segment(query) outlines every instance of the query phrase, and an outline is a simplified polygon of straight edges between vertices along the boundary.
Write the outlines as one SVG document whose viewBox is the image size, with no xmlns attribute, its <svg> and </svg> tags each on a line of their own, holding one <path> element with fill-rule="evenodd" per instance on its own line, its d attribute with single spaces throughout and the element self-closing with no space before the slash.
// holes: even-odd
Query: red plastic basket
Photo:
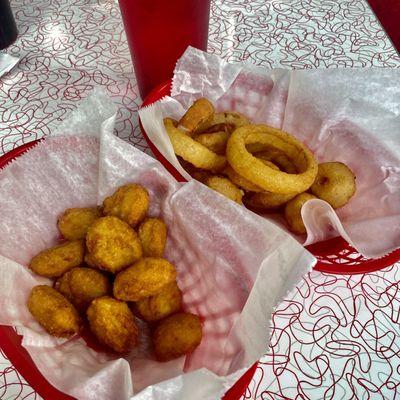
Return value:
<svg viewBox="0 0 400 400">
<path fill-rule="evenodd" d="M 21 344 L 22 337 L 18 335 L 12 326 L 0 326 L 0 346 L 4 353 L 22 376 L 37 393 L 46 400 L 74 400 L 74 398 L 58 390 L 47 381 L 37 368 L 29 354 Z M 257 363 L 255 363 L 235 384 L 224 396 L 223 400 L 236 400 L 241 397 L 248 385 L 256 369 Z M 16 148 L 0 157 L 0 169 L 4 168 L 10 162 L 37 144 L 40 140 L 35 140 Z"/>
<path fill-rule="evenodd" d="M 400 259 L 400 249 L 399 249 L 379 259 L 367 259 L 360 254 L 341 237 L 334 238 L 307 246 L 307 249 L 316 257 L 318 261 L 314 269 L 318 271 L 334 274 L 357 274 L 371 272 L 384 268 L 391 265 Z M 156 157 L 177 180 L 183 182 L 187 181 L 164 156 L 159 151 L 149 138 L 141 124 L 142 133 L 152 151 Z M 171 79 L 153 90 L 143 102 L 142 107 L 147 106 L 170 94 L 172 81 Z"/>
<path fill-rule="evenodd" d="M 375 271 L 384 268 L 393 264 L 400 259 L 400 249 L 397 250 L 379 259 L 369 259 L 364 257 L 360 254 L 341 237 L 336 237 L 328 240 L 307 246 L 307 248 L 317 259 L 317 263 L 314 269 L 318 271 L 333 274 L 345 275 L 366 273 Z M 183 182 L 187 181 L 164 156 L 160 152 L 147 135 L 140 122 L 142 133 L 153 153 L 156 157 L 177 180 Z M 251 380 L 258 364 L 256 362 L 240 379 L 228 393 L 235 399 L 239 399 L 243 394 Z M 143 102 L 142 107 L 147 106 L 170 94 L 171 90 L 172 80 L 169 80 L 152 91 Z"/>
</svg>

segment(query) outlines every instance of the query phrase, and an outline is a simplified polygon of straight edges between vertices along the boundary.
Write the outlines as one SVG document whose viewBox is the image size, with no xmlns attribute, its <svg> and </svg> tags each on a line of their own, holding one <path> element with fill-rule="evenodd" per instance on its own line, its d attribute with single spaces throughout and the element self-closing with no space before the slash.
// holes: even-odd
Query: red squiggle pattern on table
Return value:
<svg viewBox="0 0 400 400">
<path fill-rule="evenodd" d="M 266 1 L 238 0 L 216 0 L 213 4 L 210 31 L 211 50 L 230 61 L 246 61 L 271 68 L 274 67 L 302 69 L 308 68 L 381 67 L 400 67 L 400 58 L 365 0 L 272 0 Z"/>
<path fill-rule="evenodd" d="M 261 359 L 253 379 L 242 399 L 396 399 L 400 391 L 400 262 L 387 269 L 368 274 L 352 276 L 340 276 L 311 272 L 299 287 L 291 300 L 287 300 L 280 304 L 273 316 L 271 341 L 268 353 Z"/>
<path fill-rule="evenodd" d="M 10 364 L 6 358 L 4 354 L 0 348 L 0 399 L 37 400 L 41 399 L 39 395 L 31 388 L 19 374 L 15 367 Z"/>
<path fill-rule="evenodd" d="M 0 80 L 0 154 L 27 142 L 49 134 L 82 97 L 86 97 L 95 86 L 104 86 L 119 108 L 116 129 L 117 134 L 142 150 L 149 151 L 142 137 L 137 122 L 137 108 L 141 104 L 116 0 L 79 0 L 72 2 L 65 0 L 12 0 L 12 4 L 20 34 L 15 44 L 8 49 L 9 54 L 22 57 L 19 65 Z M 212 12 L 210 22 L 209 51 L 222 56 L 230 61 L 246 61 L 269 67 L 300 68 L 335 67 L 392 67 L 400 65 L 400 59 L 373 14 L 363 0 L 343 0 L 339 2 L 332 0 L 215 0 L 212 5 Z"/>
<path fill-rule="evenodd" d="M 281 303 L 272 319 L 273 331 L 270 349 L 262 359 L 244 399 L 394 399 L 400 388 L 396 378 L 400 375 L 399 300 L 400 271 L 398 265 L 384 271 L 353 277 L 338 277 L 312 272 L 298 289 L 293 299 Z M 95 86 L 104 86 L 119 108 L 116 126 L 116 134 L 142 150 L 149 151 L 138 127 L 136 110 L 141 104 L 116 0 L 11 0 L 21 36 L 6 52 L 22 58 L 17 67 L 0 79 L 0 155 L 22 144 L 49 134 L 66 115 L 76 107 L 76 102 L 87 96 Z M 209 39 L 209 51 L 222 56 L 229 61 L 244 61 L 272 68 L 400 67 L 400 59 L 365 0 L 215 0 L 212 4 Z M 0 399 L 41 399 L 28 385 L 4 356 L 0 354 Z"/>
</svg>

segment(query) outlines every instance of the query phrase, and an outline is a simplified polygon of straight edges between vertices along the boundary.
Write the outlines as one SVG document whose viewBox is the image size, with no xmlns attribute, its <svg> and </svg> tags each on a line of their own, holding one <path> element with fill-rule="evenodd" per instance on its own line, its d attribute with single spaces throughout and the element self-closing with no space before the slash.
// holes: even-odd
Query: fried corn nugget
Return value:
<svg viewBox="0 0 400 400">
<path fill-rule="evenodd" d="M 133 307 L 144 320 L 149 321 L 157 321 L 177 312 L 181 309 L 182 303 L 182 293 L 176 282 L 172 282 L 164 287 L 160 292 L 153 296 L 145 298 L 135 303 Z"/>
<path fill-rule="evenodd" d="M 141 242 L 143 251 L 143 256 L 148 257 L 162 257 L 164 252 L 167 236 L 167 228 L 165 222 L 158 218 L 147 218 L 139 227 L 138 232 L 139 238 Z"/>
<path fill-rule="evenodd" d="M 85 311 L 93 300 L 111 293 L 111 286 L 107 277 L 102 273 L 100 271 L 89 268 L 79 267 L 66 272 L 65 274 L 56 281 L 54 287 L 62 294 L 80 311 Z"/>
<path fill-rule="evenodd" d="M 103 205 L 103 211 L 104 215 L 115 216 L 126 222 L 133 227 L 143 220 L 148 210 L 150 202 L 148 191 L 142 186 L 134 184 L 128 184 L 118 188 L 114 194 L 104 200 Z"/>
<path fill-rule="evenodd" d="M 51 278 L 55 278 L 60 276 L 67 271 L 82 264 L 84 257 L 84 243 L 80 240 L 63 243 L 57 246 L 44 250 L 32 258 L 29 266 L 32 271 L 39 275 Z"/>
<path fill-rule="evenodd" d="M 310 189 L 312 193 L 321 199 L 326 201 L 335 209 L 345 205 L 355 193 L 356 189 L 355 175 L 348 166 L 340 162 L 326 162 L 318 165 L 318 174 L 313 184 Z"/>
<path fill-rule="evenodd" d="M 160 291 L 168 284 L 175 281 L 177 273 L 175 267 L 165 259 L 159 258 L 152 258 L 143 258 L 135 263 L 134 265 L 119 273 L 116 277 L 113 288 L 114 297 L 121 300 L 128 301 L 137 301 L 156 294 Z"/>
<path fill-rule="evenodd" d="M 303 222 L 301 214 L 301 209 L 305 202 L 312 199 L 316 199 L 316 197 L 308 193 L 301 193 L 287 202 L 285 207 L 284 214 L 286 220 L 288 224 L 291 231 L 297 234 L 301 234 L 306 233 L 306 229 Z"/>
<path fill-rule="evenodd" d="M 33 316 L 46 331 L 53 336 L 67 338 L 72 336 L 80 330 L 81 321 L 77 311 L 71 303 L 61 294 L 49 286 L 45 285 L 40 285 L 33 288 L 28 299 L 28 309 Z"/>
<path fill-rule="evenodd" d="M 102 216 L 100 207 L 93 207 L 91 208 L 71 208 L 66 210 L 59 218 L 57 224 L 59 230 L 65 239 L 70 240 L 76 240 L 85 238 L 87 231 L 89 227 L 94 221 Z"/>
<path fill-rule="evenodd" d="M 95 299 L 90 305 L 87 311 L 87 316 L 91 330 L 100 342 L 119 353 L 124 353 L 130 350 L 137 344 L 139 333 L 134 317 L 128 306 L 125 302 L 106 296 Z"/>
<path fill-rule="evenodd" d="M 202 329 L 200 320 L 198 316 L 190 313 L 178 313 L 180 314 L 175 314 L 161 321 L 155 330 L 152 338 L 155 352 L 157 359 L 161 361 L 167 361 L 189 353 L 193 352 L 200 343 L 202 338 Z"/>
<path fill-rule="evenodd" d="M 86 245 L 90 255 L 92 263 L 99 268 L 113 273 L 117 272 L 141 258 L 142 254 L 142 249 L 140 241 L 135 231 L 125 222 L 113 216 L 107 216 L 97 220 L 89 227 L 86 239 Z"/>
<path fill-rule="evenodd" d="M 233 183 L 229 179 L 222 177 L 216 176 L 212 176 L 205 180 L 205 184 L 214 190 L 239 204 L 243 204 L 242 203 L 243 192 Z"/>
<path fill-rule="evenodd" d="M 186 112 L 179 122 L 178 127 L 190 135 L 200 126 L 204 123 L 208 121 L 213 117 L 214 113 L 214 107 L 212 103 L 208 100 L 204 98 L 200 98 L 194 102 L 192 106 Z"/>
<path fill-rule="evenodd" d="M 96 262 L 96 261 L 92 255 L 88 252 L 86 252 L 84 257 L 84 261 L 89 267 L 94 268 L 100 268 L 100 264 Z"/>
</svg>

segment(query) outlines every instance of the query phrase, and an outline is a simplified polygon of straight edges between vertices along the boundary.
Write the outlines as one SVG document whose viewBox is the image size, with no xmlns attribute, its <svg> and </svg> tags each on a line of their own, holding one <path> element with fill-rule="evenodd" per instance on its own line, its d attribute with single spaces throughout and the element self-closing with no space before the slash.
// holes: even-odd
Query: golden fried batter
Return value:
<svg viewBox="0 0 400 400">
<path fill-rule="evenodd" d="M 66 298 L 72 302 L 79 311 L 86 311 L 87 308 L 94 299 L 100 297 L 110 294 L 111 290 L 111 286 L 108 278 L 101 272 L 90 268 L 78 267 L 66 272 L 66 273 L 55 282 L 55 289 L 62 293 Z"/>
<path fill-rule="evenodd" d="M 237 186 L 241 188 L 246 191 L 257 192 L 261 192 L 264 190 L 258 186 L 247 179 L 238 174 L 229 164 L 224 170 L 223 173 Z"/>
<path fill-rule="evenodd" d="M 335 209 L 345 205 L 355 193 L 356 189 L 355 175 L 348 166 L 340 162 L 326 162 L 318 165 L 318 174 L 313 184 L 310 189 L 312 193 L 321 199 L 326 201 Z"/>
<path fill-rule="evenodd" d="M 143 256 L 148 257 L 162 257 L 164 252 L 167 236 L 167 228 L 165 223 L 161 219 L 157 218 L 148 218 L 144 221 L 143 221 L 139 227 L 138 232 L 139 238 L 141 242 L 143 251 Z"/>
<path fill-rule="evenodd" d="M 84 239 L 86 235 L 87 231 L 89 227 L 94 221 L 102 216 L 100 207 L 93 207 L 91 208 L 71 208 L 66 210 L 59 218 L 57 224 L 59 230 L 65 239 L 69 240 L 73 240 Z"/>
<path fill-rule="evenodd" d="M 178 127 L 184 131 L 191 136 L 196 129 L 203 124 L 208 121 L 213 117 L 214 113 L 214 107 L 212 103 L 208 100 L 204 98 L 199 98 L 201 99 L 196 100 L 181 119 Z"/>
<path fill-rule="evenodd" d="M 182 167 L 195 179 L 201 182 L 204 182 L 207 178 L 211 176 L 212 174 L 210 171 L 204 170 L 199 169 L 194 166 L 182 158 L 178 156 L 177 157 L 177 158 Z"/>
<path fill-rule="evenodd" d="M 204 133 L 195 136 L 195 140 L 202 144 L 210 150 L 220 155 L 225 155 L 226 146 L 230 133 L 223 131 L 216 131 L 218 132 Z"/>
<path fill-rule="evenodd" d="M 155 330 L 153 337 L 154 348 L 157 359 L 161 361 L 167 361 L 189 353 L 193 352 L 200 343 L 202 338 L 202 329 L 200 320 L 198 316 L 190 313 L 180 313 L 171 316 L 161 321 Z"/>
<path fill-rule="evenodd" d="M 275 212 L 285 204 L 291 199 L 297 195 L 295 194 L 279 194 L 267 192 L 263 192 L 259 193 L 249 193 L 244 199 L 244 204 L 249 208 L 255 210 L 267 212 Z"/>
<path fill-rule="evenodd" d="M 157 321 L 177 312 L 181 309 L 182 301 L 182 294 L 176 282 L 172 282 L 164 287 L 160 292 L 153 296 L 145 298 L 135 303 L 134 308 L 145 321 Z"/>
<path fill-rule="evenodd" d="M 212 176 L 206 179 L 205 184 L 212 189 L 218 192 L 228 198 L 239 204 L 242 204 L 243 191 L 241 190 L 233 183 L 227 178 L 218 176 Z"/>
<path fill-rule="evenodd" d="M 168 284 L 175 281 L 177 273 L 175 267 L 165 259 L 159 258 L 149 258 L 151 257 L 141 259 L 132 266 L 121 272 L 116 277 L 113 288 L 114 297 L 121 300 L 128 301 L 137 301 L 147 297 L 152 296 L 159 292 Z"/>
<path fill-rule="evenodd" d="M 67 271 L 82 264 L 84 256 L 84 243 L 80 240 L 75 241 L 65 242 L 57 246 L 44 250 L 35 256 L 31 261 L 29 266 L 32 271 L 39 275 L 51 278 L 55 278 L 60 276 Z"/>
<path fill-rule="evenodd" d="M 247 117 L 237 112 L 219 112 L 221 113 L 216 113 L 209 119 L 203 123 L 196 129 L 196 133 L 215 132 L 217 129 L 224 130 L 219 128 L 222 124 L 228 127 L 227 131 L 232 132 L 236 129 L 244 125 L 248 125 L 250 123 Z"/>
<path fill-rule="evenodd" d="M 92 302 L 87 311 L 87 315 L 91 331 L 92 331 L 99 341 L 119 353 L 124 353 L 129 351 L 137 344 L 139 333 L 134 317 L 128 306 L 125 302 L 116 300 L 108 296 L 104 296 L 96 299 Z"/>
<path fill-rule="evenodd" d="M 287 222 L 289 226 L 290 230 L 297 234 L 301 234 L 306 233 L 306 229 L 303 222 L 301 214 L 301 209 L 305 202 L 312 199 L 316 199 L 316 197 L 308 193 L 301 193 L 287 202 L 285 208 L 284 214 Z"/>
<path fill-rule="evenodd" d="M 297 174 L 297 169 L 293 162 L 291 161 L 285 153 L 273 148 L 269 148 L 268 150 L 262 151 L 254 154 L 254 156 L 262 160 L 271 162 L 275 166 L 279 169 L 287 173 L 293 174 Z"/>
<path fill-rule="evenodd" d="M 54 289 L 46 285 L 40 285 L 33 288 L 28 299 L 28 308 L 33 316 L 48 333 L 54 336 L 68 338 L 79 332 L 81 321 L 77 311 L 71 303 L 62 295 Z"/>
<path fill-rule="evenodd" d="M 125 222 L 113 216 L 107 216 L 97 220 L 89 227 L 86 239 L 86 243 L 92 262 L 99 268 L 115 273 L 139 259 L 142 255 L 142 250 L 140 241 L 135 231 Z"/>
<path fill-rule="evenodd" d="M 104 215 L 108 215 L 115 216 L 126 222 L 133 227 L 143 220 L 148 210 L 150 202 L 148 191 L 142 186 L 134 184 L 128 184 L 118 188 L 116 192 L 111 196 L 106 198 L 103 203 L 103 211 Z"/>
</svg>

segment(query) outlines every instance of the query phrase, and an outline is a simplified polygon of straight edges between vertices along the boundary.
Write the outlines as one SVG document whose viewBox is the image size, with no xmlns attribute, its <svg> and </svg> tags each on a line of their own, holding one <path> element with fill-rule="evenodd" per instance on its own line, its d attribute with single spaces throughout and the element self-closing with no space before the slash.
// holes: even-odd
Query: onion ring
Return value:
<svg viewBox="0 0 400 400">
<path fill-rule="evenodd" d="M 285 154 L 275 149 L 272 148 L 261 152 L 257 152 L 253 154 L 256 157 L 266 161 L 269 161 L 278 166 L 281 171 L 291 174 L 296 174 L 297 170 L 295 166 Z"/>
<path fill-rule="evenodd" d="M 206 147 L 175 127 L 173 119 L 168 118 L 164 118 L 164 125 L 171 141 L 174 150 L 177 155 L 181 156 L 184 160 L 189 162 L 197 168 L 218 172 L 224 168 L 226 164 L 226 157 L 217 154 L 211 151 Z"/>
<path fill-rule="evenodd" d="M 306 229 L 303 222 L 301 214 L 301 210 L 303 206 L 307 201 L 312 199 L 316 199 L 316 197 L 308 193 L 301 193 L 296 196 L 292 199 L 287 202 L 284 212 L 285 218 L 288 224 L 291 231 L 297 234 L 302 234 L 306 233 Z"/>
<path fill-rule="evenodd" d="M 314 181 L 318 171 L 318 166 L 312 154 L 305 145 L 289 134 L 280 130 L 264 125 L 249 125 L 238 128 L 234 131 L 228 140 L 226 154 L 229 163 L 235 171 L 263 189 L 272 193 L 285 194 L 300 193 L 305 191 L 311 186 Z M 248 152 L 246 145 L 251 143 L 259 143 L 271 146 L 285 152 L 290 159 L 294 162 L 299 173 L 295 174 L 289 174 L 281 171 L 277 171 L 268 166 Z"/>
<path fill-rule="evenodd" d="M 252 193 L 245 197 L 244 201 L 245 205 L 251 209 L 260 210 L 267 210 L 271 211 L 279 208 L 293 198 L 297 194 L 279 194 L 267 192 L 260 193 Z"/>
<path fill-rule="evenodd" d="M 250 123 L 247 117 L 237 112 L 222 112 L 220 113 L 215 113 L 212 118 L 206 121 L 199 126 L 196 133 L 202 133 L 208 130 L 213 129 L 212 127 L 216 125 L 222 124 L 226 124 L 233 127 L 232 131 L 237 128 L 246 125 Z"/>
<path fill-rule="evenodd" d="M 208 100 L 204 98 L 200 98 L 194 102 L 184 115 L 179 122 L 178 126 L 181 130 L 185 132 L 190 136 L 192 136 L 194 131 L 200 126 L 209 121 L 213 117 L 214 113 L 214 107 L 212 103 Z"/>
<path fill-rule="evenodd" d="M 209 128 L 207 130 L 200 132 L 202 133 L 206 133 L 223 132 L 232 133 L 235 128 L 235 125 L 226 123 L 220 123 L 213 125 Z"/>
<path fill-rule="evenodd" d="M 230 133 L 223 131 L 216 132 L 208 133 L 203 133 L 196 136 L 194 138 L 196 141 L 202 144 L 210 150 L 218 154 L 223 155 L 225 154 L 226 146 Z"/>
<path fill-rule="evenodd" d="M 233 183 L 228 179 L 223 177 L 217 176 L 212 176 L 205 180 L 205 184 L 212 189 L 216 191 L 239 204 L 242 204 L 242 200 L 243 192 Z"/>
<path fill-rule="evenodd" d="M 335 209 L 340 207 L 346 204 L 354 194 L 356 190 L 355 175 L 344 163 L 338 162 L 326 162 L 318 165 L 318 174 L 311 188 L 312 193 L 321 199 L 326 201 Z"/>
<path fill-rule="evenodd" d="M 196 168 L 190 163 L 181 158 L 181 157 L 177 156 L 177 158 L 182 167 L 195 179 L 203 183 L 206 179 L 212 175 L 212 172 Z"/>
<path fill-rule="evenodd" d="M 229 177 L 229 178 L 232 182 L 246 191 L 254 192 L 259 193 L 264 192 L 264 190 L 247 179 L 243 177 L 235 171 L 232 167 L 228 165 L 224 170 L 223 173 Z M 279 170 L 279 168 L 269 161 L 262 160 L 265 165 L 267 165 L 276 170 Z"/>
</svg>

